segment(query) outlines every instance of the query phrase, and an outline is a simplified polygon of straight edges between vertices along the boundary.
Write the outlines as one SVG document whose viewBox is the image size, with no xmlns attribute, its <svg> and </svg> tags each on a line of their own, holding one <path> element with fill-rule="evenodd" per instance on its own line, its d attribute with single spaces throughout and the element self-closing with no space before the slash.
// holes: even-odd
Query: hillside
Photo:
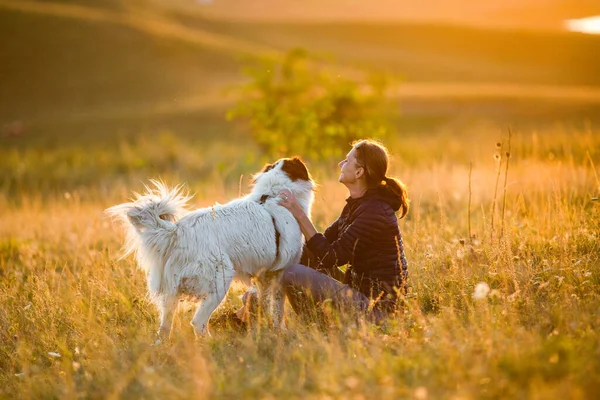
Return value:
<svg viewBox="0 0 600 400">
<path fill-rule="evenodd" d="M 568 113 L 573 106 L 584 116 L 596 115 L 600 94 L 600 77 L 597 73 L 600 38 L 578 34 L 490 29 L 445 24 L 417 23 L 315 23 L 244 22 L 208 17 L 200 13 L 183 13 L 180 8 L 164 7 L 164 2 L 123 2 L 115 0 L 106 2 L 64 1 L 60 2 L 0 1 L 0 126 L 17 122 L 25 125 L 30 137 L 46 138 L 103 136 L 152 128 L 196 133 L 201 130 L 211 132 L 227 130 L 223 117 L 225 108 L 234 100 L 224 91 L 243 79 L 240 68 L 252 58 L 280 54 L 293 47 L 302 46 L 314 52 L 328 55 L 345 70 L 355 68 L 385 72 L 395 77 L 400 85 L 395 92 L 402 99 L 405 112 L 424 109 L 426 114 L 455 114 L 474 107 L 456 106 L 455 98 L 470 98 L 475 104 L 476 113 L 495 114 L 514 111 L 514 103 L 521 109 L 536 109 L 540 101 L 547 103 L 547 94 L 561 111 Z M 519 103 L 523 99 L 531 104 L 524 108 Z M 479 97 L 485 97 L 486 104 L 479 104 Z"/>
<path fill-rule="evenodd" d="M 153 104 L 160 100 L 175 100 L 178 96 L 196 94 L 220 87 L 220 82 L 237 73 L 235 54 L 200 43 L 154 35 L 114 19 L 114 14 L 56 14 L 5 9 L 0 7 L 0 105 L 0 118 L 43 118 L 105 107 L 114 108 L 134 106 L 138 104 Z"/>
<path fill-rule="evenodd" d="M 406 82 L 485 82 L 558 85 L 600 85 L 600 77 L 597 72 L 600 61 L 600 38 L 567 32 L 545 32 L 500 30 L 452 25 L 416 23 L 286 23 L 229 23 L 181 16 L 177 19 L 189 26 L 249 38 L 264 45 L 282 49 L 298 46 L 331 55 L 343 63 L 396 74 Z"/>
</svg>

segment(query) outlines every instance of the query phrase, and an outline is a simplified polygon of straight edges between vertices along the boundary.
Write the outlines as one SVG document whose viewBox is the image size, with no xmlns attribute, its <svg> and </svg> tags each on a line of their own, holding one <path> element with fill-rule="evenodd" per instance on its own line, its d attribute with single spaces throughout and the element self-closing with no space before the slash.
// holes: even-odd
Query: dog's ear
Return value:
<svg viewBox="0 0 600 400">
<path fill-rule="evenodd" d="M 272 169 L 275 165 L 276 164 L 271 164 L 267 163 L 259 173 L 265 173 Z"/>
<path fill-rule="evenodd" d="M 256 180 L 260 175 L 269 171 L 273 168 L 274 168 L 275 164 L 271 164 L 267 163 L 262 169 L 261 171 L 254 175 L 253 176 L 250 182 L 252 185 L 256 183 Z"/>
<path fill-rule="evenodd" d="M 297 156 L 289 159 L 285 159 L 281 168 L 288 176 L 292 181 L 302 180 L 306 181 L 310 181 L 312 180 L 307 168 L 303 161 Z"/>
</svg>

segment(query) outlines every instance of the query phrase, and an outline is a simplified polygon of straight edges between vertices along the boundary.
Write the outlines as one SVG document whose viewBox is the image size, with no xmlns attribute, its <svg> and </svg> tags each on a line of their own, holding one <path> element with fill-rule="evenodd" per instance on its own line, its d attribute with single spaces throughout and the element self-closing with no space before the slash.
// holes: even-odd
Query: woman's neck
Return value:
<svg viewBox="0 0 600 400">
<path fill-rule="evenodd" d="M 361 182 L 357 182 L 356 184 L 350 185 L 346 185 L 348 189 L 351 198 L 359 198 L 363 196 L 366 192 L 368 188 L 367 187 L 366 185 L 361 184 Z"/>
</svg>

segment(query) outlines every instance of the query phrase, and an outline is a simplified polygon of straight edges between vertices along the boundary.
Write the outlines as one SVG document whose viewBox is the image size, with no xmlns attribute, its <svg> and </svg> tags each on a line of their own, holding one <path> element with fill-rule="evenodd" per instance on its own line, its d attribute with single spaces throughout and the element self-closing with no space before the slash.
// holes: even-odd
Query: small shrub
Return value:
<svg viewBox="0 0 600 400">
<path fill-rule="evenodd" d="M 266 156 L 277 157 L 293 152 L 314 160 L 325 160 L 344 155 L 351 142 L 362 137 L 383 138 L 387 135 L 390 117 L 393 113 L 393 108 L 385 96 L 387 82 L 384 76 L 374 75 L 367 79 L 354 79 L 342 76 L 334 71 L 325 67 L 321 60 L 301 49 L 296 49 L 288 52 L 281 61 L 266 60 L 245 70 L 245 74 L 251 81 L 237 89 L 241 95 L 239 102 L 228 114 L 228 119 L 241 118 L 250 123 L 254 140 L 262 149 Z"/>
</svg>

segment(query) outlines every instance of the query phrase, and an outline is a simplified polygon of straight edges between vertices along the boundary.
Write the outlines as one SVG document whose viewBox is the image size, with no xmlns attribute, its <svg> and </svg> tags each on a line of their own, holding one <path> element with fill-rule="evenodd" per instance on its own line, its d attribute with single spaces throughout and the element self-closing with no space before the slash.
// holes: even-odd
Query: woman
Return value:
<svg viewBox="0 0 600 400">
<path fill-rule="evenodd" d="M 408 213 L 409 205 L 406 188 L 401 181 L 387 176 L 389 158 L 387 148 L 373 140 L 362 140 L 355 143 L 345 159 L 339 163 L 341 170 L 339 181 L 348 188 L 349 196 L 339 218 L 322 233 L 318 233 L 308 216 L 303 212 L 290 190 L 282 192 L 280 204 L 291 212 L 297 220 L 306 239 L 306 247 L 312 256 L 307 258 L 306 250 L 302 261 L 306 264 L 311 257 L 315 265 L 296 264 L 287 269 L 282 280 L 287 297 L 296 312 L 304 312 L 303 305 L 308 303 L 307 292 L 316 303 L 330 299 L 333 305 L 343 310 L 349 307 L 355 307 L 377 322 L 396 308 L 398 296 L 407 289 L 407 264 L 396 211 L 401 219 Z M 347 265 L 340 282 L 335 278 L 340 276 L 342 271 L 338 268 Z"/>
</svg>

